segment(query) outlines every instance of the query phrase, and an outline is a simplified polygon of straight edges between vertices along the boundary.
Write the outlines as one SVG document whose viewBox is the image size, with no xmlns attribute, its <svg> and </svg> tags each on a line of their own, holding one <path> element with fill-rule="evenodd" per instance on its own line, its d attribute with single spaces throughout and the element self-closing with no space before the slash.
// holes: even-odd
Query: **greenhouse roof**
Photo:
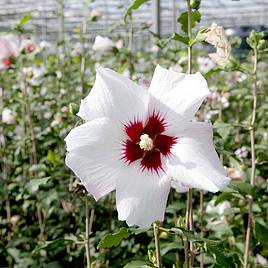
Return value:
<svg viewBox="0 0 268 268">
<path fill-rule="evenodd" d="M 62 25 L 59 15 L 61 12 L 61 2 L 64 6 L 64 31 L 74 34 L 74 30 L 81 26 L 84 18 L 89 14 L 91 10 L 99 10 L 102 14 L 101 19 L 97 22 L 90 22 L 88 26 L 87 33 L 89 38 L 93 38 L 97 34 L 114 35 L 109 31 L 116 26 L 115 33 L 125 32 L 126 28 L 122 20 L 124 14 L 127 7 L 131 2 L 130 0 L 97 0 L 91 3 L 87 1 L 66 0 L 62 2 L 54 0 L 43 1 L 29 0 L 0 0 L 0 30 L 4 31 L 8 30 L 16 24 L 22 16 L 28 13 L 32 14 L 32 21 L 26 26 L 33 31 L 37 38 L 49 40 L 57 37 Z M 234 1 L 228 0 L 203 0 L 201 4 L 201 11 L 203 24 L 208 25 L 215 22 L 228 28 L 236 28 L 246 26 L 268 26 L 268 0 L 257 0 L 253 1 L 249 0 Z M 161 0 L 161 32 L 162 36 L 166 36 L 177 29 L 176 19 L 180 12 L 186 10 L 186 1 L 165 0 Z M 139 10 L 134 12 L 134 27 L 138 26 L 142 23 L 152 20 L 150 2 L 142 6 Z"/>
</svg>

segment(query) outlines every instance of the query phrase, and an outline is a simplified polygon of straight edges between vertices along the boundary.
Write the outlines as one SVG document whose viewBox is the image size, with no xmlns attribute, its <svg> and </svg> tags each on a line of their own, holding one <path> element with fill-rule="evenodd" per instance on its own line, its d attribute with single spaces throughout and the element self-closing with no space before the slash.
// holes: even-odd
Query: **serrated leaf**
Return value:
<svg viewBox="0 0 268 268">
<path fill-rule="evenodd" d="M 181 29 L 186 33 L 188 33 L 188 12 L 184 12 L 179 16 L 178 21 L 181 25 Z M 198 23 L 199 23 L 201 19 L 201 14 L 200 12 L 196 10 L 197 11 L 193 11 L 191 15 L 192 21 L 192 28 L 194 28 L 197 22 Z"/>
<path fill-rule="evenodd" d="M 104 248 L 110 248 L 114 246 L 118 246 L 122 240 L 128 238 L 130 234 L 129 233 L 127 228 L 123 227 L 124 228 L 119 228 L 121 229 L 117 232 L 112 234 L 108 234 L 99 242 L 98 247 L 99 249 Z"/>
<path fill-rule="evenodd" d="M 143 4 L 150 1 L 151 0 L 134 0 L 133 2 L 128 8 L 124 16 L 124 21 L 126 21 L 127 16 L 131 14 L 133 10 L 136 10 Z"/>
</svg>

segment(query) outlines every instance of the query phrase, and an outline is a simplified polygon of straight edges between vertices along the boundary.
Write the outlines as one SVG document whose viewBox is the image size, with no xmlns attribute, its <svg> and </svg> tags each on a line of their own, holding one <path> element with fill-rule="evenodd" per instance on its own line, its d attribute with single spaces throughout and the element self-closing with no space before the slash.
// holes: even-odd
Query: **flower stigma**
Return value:
<svg viewBox="0 0 268 268">
<path fill-rule="evenodd" d="M 148 134 L 144 134 L 140 136 L 140 140 L 139 144 L 140 148 L 144 150 L 145 151 L 149 151 L 153 149 L 153 141 L 149 136 Z"/>
</svg>

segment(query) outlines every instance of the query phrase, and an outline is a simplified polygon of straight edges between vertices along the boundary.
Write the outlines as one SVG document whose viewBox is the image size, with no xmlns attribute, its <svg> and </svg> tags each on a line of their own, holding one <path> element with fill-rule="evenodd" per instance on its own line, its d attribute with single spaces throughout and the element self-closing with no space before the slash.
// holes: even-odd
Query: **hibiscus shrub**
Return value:
<svg viewBox="0 0 268 268">
<path fill-rule="evenodd" d="M 214 23 L 208 28 L 200 27 L 199 1 L 191 1 L 190 11 L 182 13 L 178 20 L 182 30 L 162 40 L 154 36 L 139 47 L 132 48 L 133 29 L 120 36 L 113 35 L 113 39 L 97 35 L 93 45 L 85 39 L 81 31 L 77 31 L 76 42 L 69 42 L 66 35 L 54 45 L 45 41 L 38 42 L 22 28 L 31 17 L 25 16 L 13 30 L 0 36 L 0 106 L 1 112 L 0 135 L 0 196 L 0 267 L 221 267 L 241 267 L 247 263 L 252 267 L 268 267 L 267 189 L 268 157 L 268 131 L 267 127 L 268 105 L 267 85 L 268 57 L 266 34 L 252 31 L 247 39 L 249 49 L 241 50 L 239 37 L 227 37 L 224 28 Z M 134 1 L 127 11 L 125 19 L 131 28 L 132 12 L 147 1 Z M 102 14 L 92 10 L 89 20 L 94 24 Z M 188 28 L 188 16 L 192 16 L 192 27 Z M 191 65 L 187 48 L 193 53 Z M 250 226 L 250 240 L 245 237 Z M 144 32 L 149 27 L 141 25 Z"/>
</svg>

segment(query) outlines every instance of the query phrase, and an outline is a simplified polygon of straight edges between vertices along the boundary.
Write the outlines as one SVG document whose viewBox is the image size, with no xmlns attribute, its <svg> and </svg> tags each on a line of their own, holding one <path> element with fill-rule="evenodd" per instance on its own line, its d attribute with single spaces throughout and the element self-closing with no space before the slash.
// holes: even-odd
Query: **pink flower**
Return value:
<svg viewBox="0 0 268 268">
<path fill-rule="evenodd" d="M 89 95 L 82 101 L 78 115 L 87 122 L 72 130 L 65 139 L 68 152 L 66 159 L 66 163 L 81 180 L 83 184 L 96 200 L 115 190 L 116 194 L 116 203 L 119 220 L 126 220 L 128 225 L 138 225 L 142 227 L 147 227 L 154 221 L 164 219 L 165 208 L 170 188 L 174 187 L 178 192 L 186 190 L 190 187 L 215 192 L 223 188 L 229 181 L 214 149 L 212 139 L 212 124 L 201 122 L 190 122 L 204 99 L 209 93 L 206 80 L 200 73 L 192 74 L 183 74 L 157 66 L 152 81 L 148 90 L 125 77 L 109 69 L 102 68 L 98 69 L 95 83 Z"/>
<path fill-rule="evenodd" d="M 35 53 L 39 51 L 39 49 L 36 43 L 36 42 L 31 39 L 26 38 L 28 39 L 23 39 L 21 45 L 21 51 L 23 51 L 27 53 Z"/>
<path fill-rule="evenodd" d="M 0 39 L 0 70 L 2 70 L 10 68 L 12 64 L 12 59 L 17 57 L 19 53 L 19 40 L 17 36 L 13 35 L 7 35 L 5 36 L 1 36 Z"/>
</svg>

